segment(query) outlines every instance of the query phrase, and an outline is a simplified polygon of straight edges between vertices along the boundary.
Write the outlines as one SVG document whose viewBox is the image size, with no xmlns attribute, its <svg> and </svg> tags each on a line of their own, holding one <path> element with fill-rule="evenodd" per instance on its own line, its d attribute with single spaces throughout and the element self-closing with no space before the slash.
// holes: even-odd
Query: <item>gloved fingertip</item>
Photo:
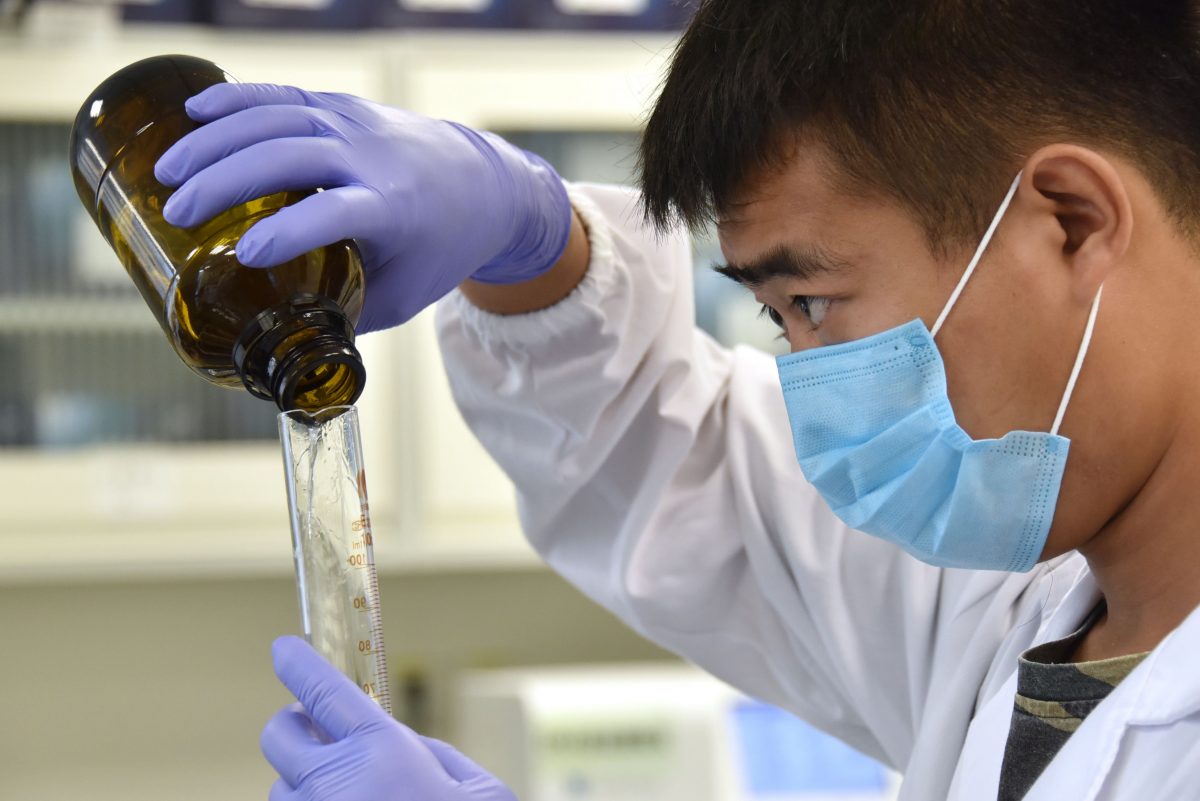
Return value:
<svg viewBox="0 0 1200 801">
<path fill-rule="evenodd" d="M 199 121 L 205 121 L 209 107 L 203 98 L 203 92 L 202 94 L 191 97 L 184 103 L 185 112 L 193 119 Z"/>
<path fill-rule="evenodd" d="M 231 84 L 216 84 L 187 99 L 184 104 L 185 112 L 193 119 L 200 122 L 207 122 L 221 116 L 225 113 L 221 99 L 222 95 L 227 95 L 230 89 Z"/>
<path fill-rule="evenodd" d="M 270 260 L 271 238 L 260 235 L 256 236 L 253 232 L 249 232 L 239 240 L 236 246 L 236 255 L 238 259 L 244 266 L 258 268 L 271 266 Z"/>
<path fill-rule="evenodd" d="M 191 155 L 185 142 L 181 141 L 169 148 L 155 163 L 154 172 L 156 179 L 161 183 L 170 187 L 179 187 L 189 176 L 188 163 L 191 159 Z"/>
<path fill-rule="evenodd" d="M 307 645 L 303 639 L 294 635 L 284 635 L 277 638 L 272 642 L 271 651 L 273 662 L 277 666 L 286 661 L 294 653 L 296 648 Z"/>
<path fill-rule="evenodd" d="M 188 196 L 182 191 L 177 191 L 168 198 L 163 207 L 162 213 L 165 220 L 172 225 L 179 227 L 188 227 L 190 223 L 190 204 Z"/>
<path fill-rule="evenodd" d="M 179 184 L 174 168 L 175 165 L 166 163 L 165 157 L 155 163 L 154 174 L 157 181 L 165 186 L 172 187 L 177 187 Z"/>
</svg>

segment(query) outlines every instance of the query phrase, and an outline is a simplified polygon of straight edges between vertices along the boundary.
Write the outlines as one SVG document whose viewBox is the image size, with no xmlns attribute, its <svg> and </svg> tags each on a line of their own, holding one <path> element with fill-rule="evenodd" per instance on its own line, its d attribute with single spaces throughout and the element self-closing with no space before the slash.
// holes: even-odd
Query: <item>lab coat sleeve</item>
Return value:
<svg viewBox="0 0 1200 801">
<path fill-rule="evenodd" d="M 634 192 L 610 187 L 571 186 L 572 202 L 588 228 L 592 254 L 587 276 L 569 297 L 542 312 L 506 317 L 484 313 L 456 292 L 438 310 L 439 338 L 453 394 L 469 427 L 516 484 L 522 525 L 531 543 L 554 569 L 640 632 L 749 694 L 788 709 L 894 767 L 906 764 L 938 660 L 970 659 L 954 650 L 997 644 L 1008 626 L 987 615 L 1006 579 L 971 581 L 919 563 L 896 548 L 842 526 L 799 472 L 773 360 L 758 350 L 722 348 L 694 326 L 690 246 L 685 235 L 659 237 L 641 224 Z M 1009 604 L 1023 580 L 998 601 Z"/>
</svg>

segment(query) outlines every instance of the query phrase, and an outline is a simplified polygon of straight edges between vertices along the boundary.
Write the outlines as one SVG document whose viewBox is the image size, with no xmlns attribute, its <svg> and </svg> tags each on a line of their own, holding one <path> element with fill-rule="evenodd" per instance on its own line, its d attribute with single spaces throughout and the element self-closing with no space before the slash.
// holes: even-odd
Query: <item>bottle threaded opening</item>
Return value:
<svg viewBox="0 0 1200 801">
<path fill-rule="evenodd" d="M 366 371 L 355 345 L 353 327 L 339 307 L 328 299 L 315 296 L 301 296 L 259 314 L 238 339 L 233 352 L 233 361 L 246 388 L 257 397 L 274 401 L 281 411 L 303 410 L 314 412 L 333 406 L 352 405 L 365 387 Z"/>
</svg>

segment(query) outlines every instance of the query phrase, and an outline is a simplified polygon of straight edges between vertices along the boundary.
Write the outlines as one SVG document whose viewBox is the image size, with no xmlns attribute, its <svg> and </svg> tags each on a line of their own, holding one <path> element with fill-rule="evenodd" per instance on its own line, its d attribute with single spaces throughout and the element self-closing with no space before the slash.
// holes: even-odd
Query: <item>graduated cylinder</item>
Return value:
<svg viewBox="0 0 1200 801">
<path fill-rule="evenodd" d="M 314 415 L 299 411 L 278 415 L 292 527 L 296 575 L 304 634 L 312 646 L 387 710 L 391 712 L 381 613 L 357 411 L 354 407 L 335 407 Z"/>
</svg>

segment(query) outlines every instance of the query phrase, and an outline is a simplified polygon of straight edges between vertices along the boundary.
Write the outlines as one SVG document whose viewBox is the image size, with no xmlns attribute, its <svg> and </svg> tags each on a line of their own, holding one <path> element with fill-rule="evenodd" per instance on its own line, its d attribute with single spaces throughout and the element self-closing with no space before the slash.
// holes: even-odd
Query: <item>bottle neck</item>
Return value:
<svg viewBox="0 0 1200 801">
<path fill-rule="evenodd" d="M 303 410 L 314 412 L 332 406 L 351 405 L 359 397 L 365 384 L 366 374 L 361 358 L 354 345 L 354 330 L 343 311 L 329 299 L 310 295 L 303 295 L 260 313 L 239 338 L 233 349 L 233 361 L 247 390 L 257 397 L 274 401 L 281 411 Z"/>
</svg>

